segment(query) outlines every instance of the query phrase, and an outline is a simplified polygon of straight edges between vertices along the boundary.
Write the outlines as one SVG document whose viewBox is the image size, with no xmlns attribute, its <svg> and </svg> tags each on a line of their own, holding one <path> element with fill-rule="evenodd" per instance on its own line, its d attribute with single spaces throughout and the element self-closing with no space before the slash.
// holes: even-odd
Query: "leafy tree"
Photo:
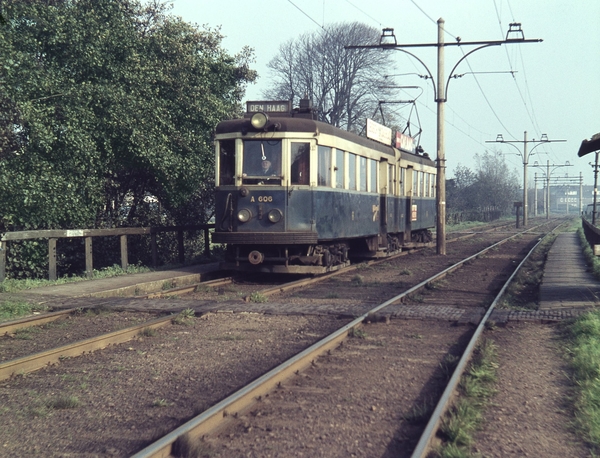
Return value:
<svg viewBox="0 0 600 458">
<path fill-rule="evenodd" d="M 455 177 L 448 182 L 447 191 L 448 206 L 450 211 L 471 211 L 486 208 L 494 208 L 507 215 L 512 209 L 514 200 L 518 200 L 520 186 L 516 171 L 509 169 L 503 156 L 497 152 L 486 152 L 475 155 L 477 167 L 475 171 L 461 165 L 458 166 L 455 172 Z"/>
<path fill-rule="evenodd" d="M 311 99 L 318 111 L 320 119 L 347 130 L 359 131 L 367 117 L 377 118 L 379 111 L 378 102 L 390 97 L 390 80 L 384 77 L 384 73 L 391 73 L 393 66 L 390 54 L 373 49 L 349 50 L 344 47 L 351 45 L 371 45 L 379 41 L 380 31 L 367 25 L 356 23 L 341 23 L 328 26 L 321 32 L 302 35 L 281 45 L 278 54 L 268 63 L 274 82 L 273 89 L 266 92 L 265 97 L 291 100 L 297 105 L 298 100 L 306 96 Z"/>
<path fill-rule="evenodd" d="M 203 210 L 194 214 L 196 223 L 210 218 L 211 201 L 204 202 L 213 179 L 212 130 L 218 121 L 238 113 L 246 84 L 254 80 L 256 73 L 249 68 L 253 53 L 248 47 L 235 56 L 228 55 L 221 47 L 222 37 L 218 30 L 199 29 L 169 14 L 165 4 L 157 0 L 146 3 L 136 0 L 5 0 L 2 13 L 6 23 L 0 24 L 0 218 L 0 231 L 30 228 L 63 228 L 147 224 L 151 222 L 185 223 L 191 201 Z"/>
</svg>

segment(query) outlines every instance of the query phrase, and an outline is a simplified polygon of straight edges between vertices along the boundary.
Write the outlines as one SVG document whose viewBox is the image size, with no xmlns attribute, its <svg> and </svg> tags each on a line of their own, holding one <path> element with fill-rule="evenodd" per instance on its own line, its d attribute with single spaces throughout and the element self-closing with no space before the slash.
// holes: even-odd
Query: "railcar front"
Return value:
<svg viewBox="0 0 600 458">
<path fill-rule="evenodd" d="M 321 273 L 337 269 L 348 265 L 347 251 L 337 249 L 335 243 L 323 244 L 318 235 L 314 212 L 314 198 L 310 180 L 311 172 L 315 173 L 311 158 L 316 148 L 317 124 L 311 119 L 278 116 L 271 119 L 261 111 L 252 117 L 226 121 L 217 125 L 215 138 L 216 148 L 216 225 L 213 242 L 227 244 L 226 261 L 223 267 L 235 270 L 247 270 L 280 273 Z"/>
</svg>

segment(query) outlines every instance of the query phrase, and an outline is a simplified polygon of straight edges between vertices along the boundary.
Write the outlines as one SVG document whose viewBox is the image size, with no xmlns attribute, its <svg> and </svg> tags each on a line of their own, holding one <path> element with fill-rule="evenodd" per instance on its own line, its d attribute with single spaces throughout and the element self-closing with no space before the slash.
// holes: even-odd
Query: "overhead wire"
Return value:
<svg viewBox="0 0 600 458">
<path fill-rule="evenodd" d="M 323 26 L 320 24 L 314 19 L 304 11 L 291 0 L 288 0 L 288 2 L 294 6 L 296 8 L 304 15 L 310 20 L 314 23 L 320 28 L 324 30 L 325 30 Z"/>
<path fill-rule="evenodd" d="M 543 130 L 540 126 L 536 116 L 530 88 L 529 86 L 525 64 L 520 47 L 515 50 L 520 59 L 526 95 L 529 102 L 528 104 L 517 80 L 513 73 L 513 80 L 518 93 L 531 124 L 535 131 L 535 135 L 541 137 Z M 501 17 L 501 13 L 498 8 L 497 1 L 493 0 L 499 27 L 501 33 L 503 33 L 503 29 Z M 512 22 L 515 22 L 515 17 L 511 5 L 510 0 L 506 0 L 509 9 Z M 507 48 L 505 48 L 508 64 L 512 71 L 513 69 L 513 65 Z M 548 145 L 549 149 L 555 161 L 559 158 L 550 145 Z"/>
<path fill-rule="evenodd" d="M 473 75 L 477 85 L 488 106 L 495 117 L 503 128 L 508 131 L 508 130 L 492 105 L 487 96 L 480 83 L 475 75 Z M 415 0 L 411 0 L 414 6 L 418 8 L 431 22 L 437 25 L 437 21 L 432 18 Z M 472 137 L 467 133 L 453 124 L 449 123 L 451 125 L 459 131 L 479 144 L 486 146 L 480 142 Z M 444 26 L 443 30 L 445 34 L 451 37 L 456 40 L 458 39 L 456 35 L 453 34 L 448 30 Z M 480 130 L 475 128 L 461 118 L 469 127 L 480 132 Z M 472 73 L 474 73 L 469 61 L 466 59 L 467 64 Z M 464 56 L 464 50 L 460 49 L 462 50 Z M 456 113 L 453 109 L 452 111 Z"/>
<path fill-rule="evenodd" d="M 371 19 L 379 25 L 382 26 L 382 23 L 376 19 L 371 16 L 363 10 L 354 4 L 349 0 L 345 0 L 346 2 L 359 11 Z"/>
</svg>

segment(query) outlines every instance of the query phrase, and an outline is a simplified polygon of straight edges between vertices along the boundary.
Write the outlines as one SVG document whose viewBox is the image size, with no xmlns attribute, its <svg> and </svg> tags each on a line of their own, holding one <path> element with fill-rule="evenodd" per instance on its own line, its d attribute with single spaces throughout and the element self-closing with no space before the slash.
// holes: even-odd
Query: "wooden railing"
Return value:
<svg viewBox="0 0 600 458">
<path fill-rule="evenodd" d="M 158 267 L 157 234 L 165 232 L 177 232 L 178 252 L 178 260 L 181 265 L 185 262 L 184 232 L 202 230 L 204 231 L 204 254 L 210 254 L 209 230 L 215 227 L 214 223 L 189 226 L 127 228 L 101 229 L 53 230 L 22 231 L 5 233 L 0 240 L 0 281 L 4 281 L 6 277 L 6 262 L 7 242 L 32 239 L 48 239 L 49 280 L 57 280 L 57 255 L 56 248 L 58 239 L 65 238 L 85 238 L 85 266 L 87 278 L 92 278 L 93 271 L 92 237 L 120 236 L 121 267 L 126 270 L 129 264 L 128 260 L 127 239 L 128 235 L 150 235 L 151 239 L 152 261 L 154 267 Z"/>
<path fill-rule="evenodd" d="M 600 228 L 596 227 L 584 216 L 582 218 L 582 226 L 584 234 L 586 239 L 593 251 L 596 256 L 600 256 Z"/>
</svg>

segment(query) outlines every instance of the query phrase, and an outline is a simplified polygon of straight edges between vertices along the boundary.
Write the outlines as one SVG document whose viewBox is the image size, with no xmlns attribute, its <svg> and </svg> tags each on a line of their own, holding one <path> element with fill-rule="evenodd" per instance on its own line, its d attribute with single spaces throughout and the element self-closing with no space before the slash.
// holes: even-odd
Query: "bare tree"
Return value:
<svg viewBox="0 0 600 458">
<path fill-rule="evenodd" d="M 291 99 L 296 105 L 301 97 L 309 96 L 319 113 L 319 119 L 351 131 L 359 131 L 368 116 L 375 119 L 380 118 L 379 101 L 390 97 L 393 91 L 390 87 L 390 79 L 383 76 L 387 73 L 393 73 L 393 65 L 390 54 L 376 49 L 344 49 L 350 45 L 366 45 L 378 43 L 381 34 L 378 30 L 361 23 L 356 22 L 334 24 L 326 27 L 321 32 L 302 35 L 281 45 L 278 54 L 268 63 L 274 83 L 272 89 L 265 92 L 265 97 L 274 98 Z"/>
</svg>

